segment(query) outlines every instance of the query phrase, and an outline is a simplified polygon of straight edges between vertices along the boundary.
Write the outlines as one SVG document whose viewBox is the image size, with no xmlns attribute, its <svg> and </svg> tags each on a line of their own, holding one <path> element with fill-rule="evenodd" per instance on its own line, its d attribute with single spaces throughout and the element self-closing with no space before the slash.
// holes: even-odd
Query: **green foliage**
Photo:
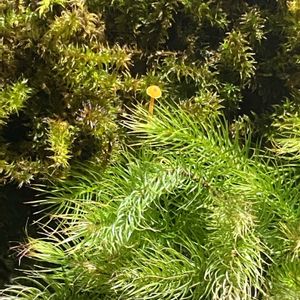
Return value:
<svg viewBox="0 0 300 300">
<path fill-rule="evenodd" d="M 68 161 L 70 158 L 70 147 L 72 140 L 73 133 L 72 130 L 73 129 L 69 124 L 64 121 L 56 120 L 49 120 L 49 126 L 48 141 L 50 145 L 49 149 L 54 153 L 50 158 L 54 161 L 53 167 L 68 167 Z"/>
<path fill-rule="evenodd" d="M 39 1 L 36 6 L 20 1 L 16 6 L 10 1 L 5 1 L 0 8 L 3 13 L 1 30 L 4 38 L 2 53 L 4 59 L 1 78 L 3 85 L 1 96 L 3 104 L 1 108 L 1 169 L 5 174 L 4 180 L 16 180 L 20 185 L 36 180 L 65 176 L 71 159 L 76 160 L 93 159 L 102 162 L 109 157 L 118 139 L 118 128 L 116 121 L 121 102 L 117 93 L 123 86 L 122 82 L 130 64 L 130 55 L 126 49 L 122 49 L 117 45 L 110 47 L 104 43 L 104 25 L 99 14 L 95 14 L 88 11 L 84 1 Z M 27 80 L 17 81 L 20 76 Z"/>
<path fill-rule="evenodd" d="M 254 58 L 254 53 L 251 52 L 252 50 L 247 41 L 240 32 L 232 31 L 228 35 L 221 46 L 221 50 L 220 52 L 221 56 L 221 60 L 225 67 L 229 68 L 233 71 L 237 71 L 239 74 L 240 80 L 242 84 L 247 84 L 252 77 L 254 76 L 255 72 L 255 64 L 256 62 Z"/>
<path fill-rule="evenodd" d="M 299 279 L 300 281 L 299 272 L 299 261 L 288 261 L 282 265 L 277 267 L 272 270 L 272 274 L 274 279 L 272 291 L 274 295 L 273 300 L 282 299 L 287 300 L 294 299 L 298 300 L 300 298 Z"/>
<path fill-rule="evenodd" d="M 57 181 L 49 197 L 37 202 L 41 209 L 49 213 L 50 220 L 42 219 L 40 226 L 45 238 L 27 240 L 20 253 L 36 260 L 38 267 L 17 279 L 5 290 L 0 292 L 2 299 L 158 299 L 210 299 L 214 300 L 259 299 L 299 299 L 300 291 L 299 257 L 300 253 L 299 202 L 298 180 L 300 148 L 299 87 L 300 5 L 298 0 L 284 1 L 115 0 L 3 0 L 0 4 L 0 52 L 2 60 L 0 80 L 0 162 L 1 183 L 15 180 L 20 186 L 34 182 Z M 156 103 L 154 116 L 150 117 L 142 107 L 147 105 L 146 86 L 158 84 L 164 93 Z M 260 144 L 265 142 L 269 150 L 263 151 Z M 266 131 L 268 139 L 260 140 Z M 271 130 L 265 129 L 272 122 Z"/>
<path fill-rule="evenodd" d="M 284 159 L 291 160 L 295 162 L 299 160 L 300 146 L 300 139 L 299 141 L 300 133 L 300 125 L 299 108 L 297 96 L 294 97 L 294 102 L 288 101 L 282 106 L 278 107 L 276 117 L 272 125 L 273 129 L 269 136 L 273 146 L 272 150 Z"/>
<path fill-rule="evenodd" d="M 50 213 L 51 227 L 46 223 L 40 225 L 46 237 L 29 240 L 22 253 L 37 260 L 41 268 L 29 272 L 25 279 L 16 279 L 13 285 L 2 292 L 1 299 L 205 299 L 280 299 L 298 299 L 299 293 L 299 208 L 299 189 L 285 167 L 278 166 L 271 158 L 263 158 L 260 151 L 251 149 L 249 135 L 243 147 L 238 134 L 232 139 L 227 121 L 221 116 L 203 119 L 176 106 L 158 106 L 153 117 L 140 107 L 126 116 L 125 124 L 133 135 L 133 144 L 123 150 L 117 162 L 113 163 L 105 170 L 94 164 L 82 165 L 72 177 L 53 188 L 52 195 L 45 201 L 52 206 Z M 44 200 L 38 202 L 43 209 Z"/>
<path fill-rule="evenodd" d="M 0 135 L 1 140 L 0 157 L 7 180 L 14 180 L 21 184 L 67 175 L 68 167 L 77 161 L 92 160 L 105 164 L 111 155 L 119 151 L 119 144 L 124 132 L 120 131 L 119 121 L 122 113 L 134 104 L 146 102 L 145 88 L 151 84 L 158 84 L 163 90 L 162 103 L 174 99 L 193 114 L 218 115 L 223 110 L 228 118 L 236 119 L 241 112 L 248 114 L 252 109 L 258 113 L 269 111 L 272 104 L 278 103 L 299 89 L 299 34 L 298 1 L 270 1 L 269 6 L 263 1 L 240 1 L 148 0 L 113 0 L 66 0 L 16 1 L 4 0 L 0 5 L 1 56 L 3 61 L 0 78 L 1 89 L 7 98 L 13 92 L 15 104 L 7 102 L 0 111 L 1 124 Z M 49 152 L 49 120 L 59 120 L 70 125 L 76 133 L 64 148 L 69 154 L 55 157 L 61 163 L 54 163 Z M 20 174 L 17 161 L 22 161 L 26 167 Z M 13 113 L 20 110 L 22 103 L 22 109 L 18 115 Z"/>
<path fill-rule="evenodd" d="M 10 115 L 14 113 L 18 113 L 19 110 L 23 108 L 30 95 L 31 91 L 31 90 L 27 85 L 25 80 L 16 83 L 11 86 L 7 87 L 6 89 L 2 88 L 0 92 L 0 125 L 3 125 Z"/>
<path fill-rule="evenodd" d="M 53 6 L 56 5 L 64 6 L 68 1 L 66 0 L 42 0 L 38 2 L 38 11 L 40 15 L 41 16 L 50 11 L 53 11 Z"/>
</svg>

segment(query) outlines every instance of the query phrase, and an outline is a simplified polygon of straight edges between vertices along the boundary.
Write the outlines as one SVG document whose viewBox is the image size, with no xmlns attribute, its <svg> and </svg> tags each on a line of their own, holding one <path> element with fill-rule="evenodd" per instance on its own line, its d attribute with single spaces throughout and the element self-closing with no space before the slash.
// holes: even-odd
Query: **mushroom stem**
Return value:
<svg viewBox="0 0 300 300">
<path fill-rule="evenodd" d="M 151 97 L 150 100 L 149 107 L 149 111 L 150 115 L 153 115 L 154 107 L 154 102 L 155 98 Z"/>
</svg>

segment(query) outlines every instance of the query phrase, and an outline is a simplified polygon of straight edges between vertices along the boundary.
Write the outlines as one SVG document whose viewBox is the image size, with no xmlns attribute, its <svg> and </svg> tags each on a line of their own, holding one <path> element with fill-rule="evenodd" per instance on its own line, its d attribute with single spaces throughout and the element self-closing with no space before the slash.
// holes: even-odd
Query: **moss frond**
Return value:
<svg viewBox="0 0 300 300">
<path fill-rule="evenodd" d="M 286 285 L 286 281 L 272 274 L 282 263 L 298 257 L 298 230 L 295 226 L 299 217 L 294 209 L 299 192 L 280 167 L 265 162 L 258 152 L 250 151 L 249 144 L 241 144 L 238 137 L 231 138 L 226 120 L 220 117 L 202 120 L 175 106 L 159 106 L 152 117 L 140 107 L 127 119 L 126 124 L 142 147 L 136 149 L 136 143 L 123 150 L 123 155 L 106 169 L 91 165 L 78 168 L 80 172 L 53 189 L 53 196 L 39 202 L 42 210 L 43 202 L 51 205 L 51 219 L 57 226 L 42 224 L 45 237 L 39 240 L 31 239 L 27 247 L 28 256 L 37 260 L 44 269 L 28 273 L 29 277 L 42 283 L 34 293 L 40 290 L 42 297 L 51 293 L 65 297 L 69 293 L 83 297 L 117 299 L 254 299 L 260 297 L 276 297 L 276 287 Z M 3 295 L 16 295 L 21 288 L 29 300 L 32 290 L 17 285 L 4 290 Z M 294 292 L 299 288 L 295 279 L 291 285 Z M 44 263 L 50 263 L 52 268 L 45 267 Z"/>
</svg>

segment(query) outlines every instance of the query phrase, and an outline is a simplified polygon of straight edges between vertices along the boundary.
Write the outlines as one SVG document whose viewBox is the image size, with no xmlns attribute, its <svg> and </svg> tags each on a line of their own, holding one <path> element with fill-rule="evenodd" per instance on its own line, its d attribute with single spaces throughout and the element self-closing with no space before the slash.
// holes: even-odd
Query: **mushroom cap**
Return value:
<svg viewBox="0 0 300 300">
<path fill-rule="evenodd" d="M 155 85 L 152 85 L 148 87 L 146 91 L 147 95 L 151 97 L 152 98 L 157 98 L 161 97 L 162 93 L 160 88 L 159 87 Z"/>
</svg>

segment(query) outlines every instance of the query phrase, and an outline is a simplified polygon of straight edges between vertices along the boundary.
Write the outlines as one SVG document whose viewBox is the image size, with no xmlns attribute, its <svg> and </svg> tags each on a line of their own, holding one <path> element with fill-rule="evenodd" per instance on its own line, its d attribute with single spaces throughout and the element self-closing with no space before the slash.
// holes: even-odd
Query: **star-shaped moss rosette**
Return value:
<svg viewBox="0 0 300 300">
<path fill-rule="evenodd" d="M 149 111 L 150 115 L 153 115 L 154 106 L 154 102 L 157 98 L 161 97 L 162 93 L 160 88 L 159 87 L 155 85 L 152 85 L 148 87 L 146 91 L 147 95 L 150 96 Z"/>
</svg>

